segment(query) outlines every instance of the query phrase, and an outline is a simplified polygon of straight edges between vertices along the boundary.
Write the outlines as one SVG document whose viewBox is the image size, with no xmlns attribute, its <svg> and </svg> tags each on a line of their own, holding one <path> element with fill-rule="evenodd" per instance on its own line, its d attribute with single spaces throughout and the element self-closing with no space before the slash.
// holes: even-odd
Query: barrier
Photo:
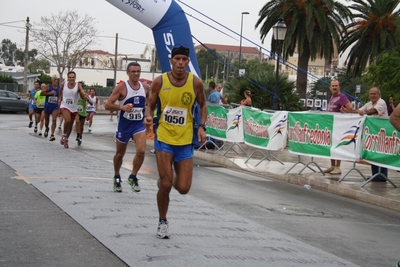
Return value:
<svg viewBox="0 0 400 267">
<path fill-rule="evenodd" d="M 343 181 L 351 171 L 357 171 L 365 181 L 362 186 L 370 182 L 375 176 L 368 179 L 356 167 L 356 163 L 361 160 L 382 167 L 400 170 L 400 143 L 399 132 L 394 129 L 387 118 L 381 118 L 362 116 L 355 114 L 347 114 L 323 112 L 297 112 L 277 111 L 272 113 L 243 107 L 228 110 L 221 106 L 209 106 L 207 121 L 207 135 L 214 138 L 226 140 L 235 142 L 229 149 L 241 140 L 246 144 L 260 149 L 253 152 L 247 159 L 245 163 L 256 153 L 262 153 L 263 159 L 255 165 L 258 166 L 264 159 L 270 160 L 270 151 L 284 149 L 287 144 L 289 152 L 298 156 L 298 160 L 286 173 L 287 175 L 298 163 L 305 166 L 297 173 L 300 174 L 306 167 L 315 172 L 309 165 L 314 164 L 320 172 L 324 174 L 319 165 L 314 161 L 314 157 L 343 160 L 353 162 L 353 168 L 341 177 L 339 182 Z M 234 124 L 235 135 L 227 135 L 228 131 Z M 301 156 L 311 157 L 310 161 L 306 163 L 301 161 Z M 236 122 L 231 118 L 228 123 L 228 116 L 235 116 Z M 389 183 L 396 187 L 388 178 Z M 273 156 L 278 161 L 283 164 L 279 159 Z M 242 123 L 242 132 L 239 130 Z M 261 150 L 266 150 L 266 153 Z"/>
</svg>

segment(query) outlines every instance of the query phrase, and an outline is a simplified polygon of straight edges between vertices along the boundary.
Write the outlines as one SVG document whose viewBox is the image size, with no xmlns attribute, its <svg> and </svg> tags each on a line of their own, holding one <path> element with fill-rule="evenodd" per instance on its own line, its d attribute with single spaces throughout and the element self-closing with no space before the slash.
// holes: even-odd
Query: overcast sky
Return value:
<svg viewBox="0 0 400 267">
<path fill-rule="evenodd" d="M 118 52 L 129 54 L 139 54 L 143 52 L 146 44 L 154 45 L 153 35 L 151 30 L 104 0 L 91 1 L 87 0 L 46 0 L 24 1 L 4 1 L 0 3 L 1 14 L 0 21 L 0 40 L 9 39 L 21 48 L 25 46 L 25 35 L 24 22 L 28 16 L 32 24 L 40 22 L 40 17 L 52 14 L 57 14 L 61 11 L 72 10 L 76 9 L 79 13 L 88 14 L 93 17 L 95 26 L 100 32 L 100 45 L 91 49 L 101 49 L 113 53 L 115 49 L 115 36 L 117 32 L 120 38 Z M 247 12 L 251 14 L 243 16 L 243 36 L 260 45 L 259 30 L 254 27 L 258 17 L 258 13 L 264 2 L 257 0 L 243 1 L 221 0 L 182 0 L 182 2 L 176 1 L 187 13 L 198 19 L 194 19 L 187 15 L 193 36 L 203 43 L 210 43 L 234 45 L 239 45 L 239 37 L 214 23 L 200 14 L 204 14 L 239 34 L 240 32 L 241 12 Z M 200 20 L 219 28 L 232 37 L 227 36 L 198 21 Z M 243 39 L 242 46 L 255 46 Z M 263 46 L 269 50 L 270 40 Z M 142 2 L 151 0 L 138 0 Z M 34 48 L 32 43 L 29 48 Z M 18 22 L 6 24 L 14 21 Z"/>
</svg>

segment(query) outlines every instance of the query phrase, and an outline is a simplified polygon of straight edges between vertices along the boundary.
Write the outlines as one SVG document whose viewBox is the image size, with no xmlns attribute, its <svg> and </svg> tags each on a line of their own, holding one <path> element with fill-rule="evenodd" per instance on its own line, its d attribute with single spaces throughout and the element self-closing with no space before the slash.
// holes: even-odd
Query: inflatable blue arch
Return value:
<svg viewBox="0 0 400 267">
<path fill-rule="evenodd" d="M 190 62 L 188 71 L 190 71 L 200 78 L 200 73 L 194 48 L 189 24 L 185 14 L 181 7 L 176 2 L 172 0 L 105 0 L 138 21 L 151 29 L 152 29 L 156 47 L 161 65 L 162 71 L 166 72 L 171 70 L 169 59 L 172 48 L 177 45 L 184 44 L 190 48 Z"/>
</svg>

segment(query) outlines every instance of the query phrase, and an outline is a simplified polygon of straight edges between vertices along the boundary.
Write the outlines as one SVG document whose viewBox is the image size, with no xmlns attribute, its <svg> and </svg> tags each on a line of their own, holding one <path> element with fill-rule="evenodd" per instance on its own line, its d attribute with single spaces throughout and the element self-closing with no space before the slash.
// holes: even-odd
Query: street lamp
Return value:
<svg viewBox="0 0 400 267">
<path fill-rule="evenodd" d="M 277 56 L 276 67 L 276 77 L 274 94 L 273 99 L 273 109 L 275 110 L 277 107 L 277 96 L 278 88 L 279 68 L 280 55 L 282 48 L 282 43 L 285 38 L 287 28 L 282 18 L 281 17 L 273 28 L 273 37 L 276 43 L 276 52 Z"/>
<path fill-rule="evenodd" d="M 239 74 L 240 76 L 240 71 L 241 59 L 241 55 L 242 43 L 242 39 L 243 23 L 243 15 L 251 14 L 248 12 L 242 12 L 241 15 L 241 26 L 240 39 L 239 54 L 239 65 L 238 63 Z"/>
</svg>

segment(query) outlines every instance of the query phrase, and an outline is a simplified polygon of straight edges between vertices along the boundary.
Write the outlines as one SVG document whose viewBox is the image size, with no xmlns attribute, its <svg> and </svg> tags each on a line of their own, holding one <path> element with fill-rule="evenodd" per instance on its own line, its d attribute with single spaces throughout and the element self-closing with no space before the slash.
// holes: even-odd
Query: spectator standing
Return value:
<svg viewBox="0 0 400 267">
<path fill-rule="evenodd" d="M 328 106 L 326 111 L 331 112 L 340 112 L 342 107 L 346 107 L 346 109 L 351 110 L 353 109 L 352 106 L 351 102 L 349 100 L 345 95 L 341 93 L 339 81 L 335 80 L 334 80 L 330 82 L 330 86 L 329 88 L 332 94 L 329 100 Z M 334 175 L 337 174 L 341 174 L 341 168 L 340 170 L 341 160 L 331 159 L 331 165 L 332 166 L 325 170 L 324 169 L 324 173 L 329 173 Z"/>
<path fill-rule="evenodd" d="M 370 101 L 368 102 L 362 107 L 360 109 L 354 110 L 343 107 L 341 108 L 341 112 L 357 113 L 361 116 L 365 115 L 374 116 L 388 117 L 388 112 L 386 103 L 381 97 L 381 93 L 380 89 L 376 87 L 372 87 L 369 92 L 369 97 Z M 377 175 L 372 181 L 379 182 L 385 182 L 387 181 L 385 177 L 388 177 L 388 172 L 387 168 L 381 167 L 371 164 L 371 170 L 373 175 L 380 173 L 385 176 Z"/>
</svg>

